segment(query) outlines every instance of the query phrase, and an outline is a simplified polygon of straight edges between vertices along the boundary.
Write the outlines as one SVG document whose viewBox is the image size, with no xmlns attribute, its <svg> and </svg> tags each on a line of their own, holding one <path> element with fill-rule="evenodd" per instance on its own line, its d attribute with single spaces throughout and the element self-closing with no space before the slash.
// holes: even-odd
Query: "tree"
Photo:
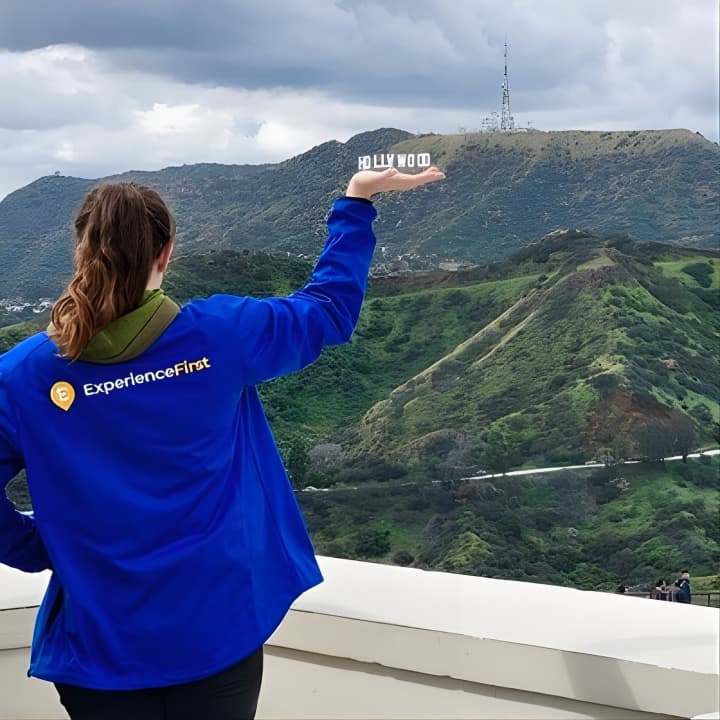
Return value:
<svg viewBox="0 0 720 720">
<path fill-rule="evenodd" d="M 673 450 L 681 455 L 684 463 L 687 463 L 687 456 L 694 446 L 695 438 L 694 425 L 692 419 L 683 413 L 678 412 L 674 412 L 671 417 L 670 422 L 670 427 L 673 437 Z"/>
<path fill-rule="evenodd" d="M 599 460 L 607 467 L 615 464 L 615 460 L 614 455 L 610 447 L 602 447 L 598 449 L 596 454 Z"/>
<path fill-rule="evenodd" d="M 629 457 L 631 449 L 630 441 L 626 433 L 623 432 L 619 432 L 613 437 L 610 448 L 615 464 L 621 464 Z"/>
<path fill-rule="evenodd" d="M 651 420 L 638 428 L 635 433 L 635 437 L 637 441 L 640 455 L 651 461 L 659 461 L 664 462 L 664 458 L 672 454 L 674 447 L 674 435 L 671 429 L 669 421 Z"/>
<path fill-rule="evenodd" d="M 384 555 L 389 551 L 391 546 L 389 538 L 390 532 L 387 527 L 375 525 L 368 525 L 357 532 L 354 549 L 356 554 L 362 558 L 376 558 Z"/>
<path fill-rule="evenodd" d="M 451 572 L 466 574 L 477 573 L 486 559 L 491 555 L 491 548 L 489 544 L 475 533 L 467 531 L 457 536 L 451 544 L 442 562 L 443 568 Z"/>
<path fill-rule="evenodd" d="M 606 467 L 610 467 L 623 464 L 625 460 L 629 457 L 631 448 L 629 439 L 626 433 L 618 429 L 619 417 L 615 416 L 613 419 L 614 429 L 610 432 L 604 433 L 604 438 L 607 444 L 597 449 L 596 453 L 596 457 L 601 460 Z"/>
<path fill-rule="evenodd" d="M 401 549 L 394 554 L 392 558 L 393 563 L 405 567 L 411 565 L 415 560 L 414 555 L 407 551 Z"/>
<path fill-rule="evenodd" d="M 709 262 L 699 262 L 685 265 L 681 271 L 694 278 L 699 285 L 704 288 L 710 288 L 712 284 L 713 272 L 714 274 L 713 265 Z"/>
<path fill-rule="evenodd" d="M 322 443 L 316 445 L 309 450 L 307 454 L 310 465 L 313 470 L 319 470 L 337 467 L 342 461 L 344 456 L 341 445 L 334 443 Z"/>
<path fill-rule="evenodd" d="M 302 489 L 305 485 L 307 481 L 308 457 L 306 446 L 301 440 L 296 439 L 292 441 L 288 454 L 287 465 L 288 472 L 291 478 L 293 485 L 296 489 Z"/>
<path fill-rule="evenodd" d="M 516 442 L 514 436 L 508 431 L 495 425 L 488 433 L 486 440 L 486 445 L 483 454 L 483 464 L 492 474 L 506 473 L 511 466 L 514 458 Z"/>
</svg>

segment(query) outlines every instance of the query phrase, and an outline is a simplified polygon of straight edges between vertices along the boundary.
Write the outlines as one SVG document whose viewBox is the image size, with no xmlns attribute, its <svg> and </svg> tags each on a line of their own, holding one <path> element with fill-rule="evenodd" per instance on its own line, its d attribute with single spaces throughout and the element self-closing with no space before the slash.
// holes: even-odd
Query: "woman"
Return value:
<svg viewBox="0 0 720 720">
<path fill-rule="evenodd" d="M 358 318 L 374 246 L 372 196 L 381 191 L 407 190 L 445 177 L 435 167 L 419 174 L 357 172 L 328 217 L 329 237 L 307 286 L 287 298 L 257 299 L 218 295 L 177 307 L 160 289 L 172 253 L 175 228 L 170 212 L 155 191 L 133 184 L 99 185 L 87 195 L 76 218 L 75 274 L 53 309 L 50 329 L 26 340 L 0 358 L 0 483 L 2 487 L 25 466 L 35 518 L 17 513 L 5 497 L 0 505 L 0 561 L 30 573 L 52 568 L 50 584 L 37 617 L 29 674 L 55 683 L 64 706 L 73 719 L 113 720 L 251 718 L 255 712 L 262 674 L 262 646 L 299 595 L 322 580 L 307 533 L 255 389 L 255 384 L 298 370 L 317 359 L 324 345 L 348 342 Z"/>
</svg>

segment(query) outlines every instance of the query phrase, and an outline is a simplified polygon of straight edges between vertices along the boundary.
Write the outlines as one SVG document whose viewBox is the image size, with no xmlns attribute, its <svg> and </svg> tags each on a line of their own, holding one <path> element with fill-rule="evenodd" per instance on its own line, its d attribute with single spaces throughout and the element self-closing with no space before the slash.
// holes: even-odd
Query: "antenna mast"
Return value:
<svg viewBox="0 0 720 720">
<path fill-rule="evenodd" d="M 510 110 L 509 83 L 508 79 L 507 56 L 507 39 L 504 46 L 504 78 L 502 86 L 503 90 L 502 107 L 500 130 L 503 131 L 513 131 L 515 127 L 514 119 Z"/>
</svg>

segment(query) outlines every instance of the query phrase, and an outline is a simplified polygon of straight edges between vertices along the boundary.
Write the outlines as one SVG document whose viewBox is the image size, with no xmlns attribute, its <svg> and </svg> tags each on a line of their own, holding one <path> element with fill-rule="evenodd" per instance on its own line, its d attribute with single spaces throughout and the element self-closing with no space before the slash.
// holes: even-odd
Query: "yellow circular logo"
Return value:
<svg viewBox="0 0 720 720">
<path fill-rule="evenodd" d="M 65 411 L 69 409 L 73 403 L 75 398 L 75 391 L 72 385 L 64 381 L 54 383 L 50 391 L 50 397 L 52 402 L 58 407 Z"/>
</svg>

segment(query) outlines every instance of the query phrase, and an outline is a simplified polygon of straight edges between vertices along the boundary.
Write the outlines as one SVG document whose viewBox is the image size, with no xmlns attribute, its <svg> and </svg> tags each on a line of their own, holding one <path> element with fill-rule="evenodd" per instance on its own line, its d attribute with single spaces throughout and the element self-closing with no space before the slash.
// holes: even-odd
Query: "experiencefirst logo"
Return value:
<svg viewBox="0 0 720 720">
<path fill-rule="evenodd" d="M 210 369 L 212 365 L 208 357 L 204 357 L 193 361 L 183 360 L 168 367 L 139 373 L 130 372 L 124 377 L 119 377 L 96 383 L 87 383 L 82 386 L 84 395 L 88 397 L 102 395 L 106 396 L 115 391 L 127 389 L 141 385 L 180 377 Z M 75 388 L 67 381 L 58 381 L 51 387 L 50 396 L 52 403 L 62 410 L 67 412 L 73 404 L 76 398 Z"/>
<path fill-rule="evenodd" d="M 358 156 L 358 170 L 387 169 L 392 167 L 413 169 L 416 168 L 423 169 L 431 166 L 431 157 L 429 153 L 382 153 L 378 154 Z"/>
</svg>

